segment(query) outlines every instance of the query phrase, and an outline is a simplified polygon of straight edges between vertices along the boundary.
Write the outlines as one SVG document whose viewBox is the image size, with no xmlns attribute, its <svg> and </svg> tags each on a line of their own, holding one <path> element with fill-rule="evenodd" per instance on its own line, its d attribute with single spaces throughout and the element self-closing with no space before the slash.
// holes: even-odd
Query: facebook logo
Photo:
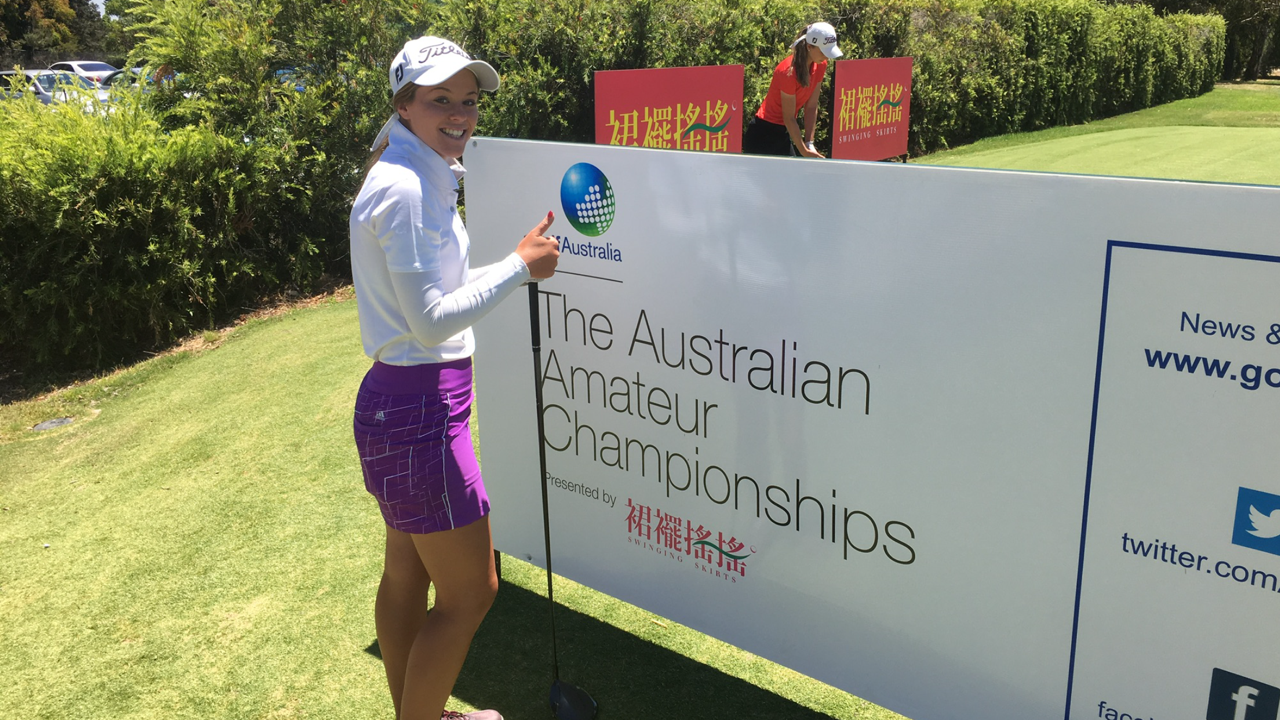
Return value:
<svg viewBox="0 0 1280 720">
<path fill-rule="evenodd" d="M 1246 677 L 1215 668 L 1213 672 L 1206 720 L 1280 720 L 1280 688 L 1258 682 Z"/>
<path fill-rule="evenodd" d="M 1280 496 L 1262 491 L 1241 487 L 1238 492 L 1238 496 L 1232 540 L 1232 544 L 1274 554 L 1280 556 Z"/>
</svg>

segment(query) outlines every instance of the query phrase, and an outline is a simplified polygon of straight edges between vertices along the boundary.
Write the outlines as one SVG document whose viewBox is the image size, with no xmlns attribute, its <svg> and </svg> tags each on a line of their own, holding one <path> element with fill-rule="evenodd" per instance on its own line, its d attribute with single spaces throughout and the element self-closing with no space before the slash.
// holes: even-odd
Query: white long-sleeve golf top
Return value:
<svg viewBox="0 0 1280 720">
<path fill-rule="evenodd" d="M 369 173 L 353 205 L 350 221 L 351 260 L 364 353 L 373 359 L 393 366 L 446 362 L 472 356 L 475 346 L 471 325 L 529 278 L 529 269 L 515 252 L 499 262 L 476 270 L 469 270 L 469 239 L 457 207 L 458 181 L 466 170 L 455 160 L 447 161 L 398 122 L 392 128 L 387 149 Z"/>
</svg>

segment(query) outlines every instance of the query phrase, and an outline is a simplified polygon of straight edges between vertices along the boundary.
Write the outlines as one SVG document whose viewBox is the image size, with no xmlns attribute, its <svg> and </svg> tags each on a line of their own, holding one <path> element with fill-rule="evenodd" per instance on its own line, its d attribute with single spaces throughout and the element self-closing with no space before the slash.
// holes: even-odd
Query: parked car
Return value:
<svg viewBox="0 0 1280 720">
<path fill-rule="evenodd" d="M 71 73 L 90 81 L 97 85 L 101 83 L 107 76 L 117 71 L 118 69 L 106 63 L 94 61 L 64 61 L 51 64 L 48 70 L 66 72 Z"/>
<path fill-rule="evenodd" d="M 306 88 L 305 83 L 295 66 L 286 66 L 274 71 L 274 76 L 276 81 L 287 85 L 292 85 L 296 92 L 304 92 Z"/>
<path fill-rule="evenodd" d="M 39 95 L 42 102 L 46 104 L 53 102 L 67 102 L 78 87 L 82 91 L 89 91 L 100 101 L 105 101 L 109 99 L 109 93 L 83 77 L 68 72 L 48 70 L 28 71 L 35 80 L 33 90 Z"/>
<path fill-rule="evenodd" d="M 56 102 L 66 102 L 74 95 L 87 91 L 100 102 L 107 102 L 111 96 L 107 90 L 97 87 L 94 83 L 79 76 L 66 72 L 46 70 L 24 70 L 25 80 L 19 80 L 15 87 L 12 79 L 18 74 L 13 71 L 0 71 L 0 99 L 17 99 L 28 93 L 33 94 L 41 103 L 46 105 Z M 94 101 L 86 97 L 86 109 L 90 109 Z"/>
<path fill-rule="evenodd" d="M 103 89 L 133 87 L 141 81 L 142 68 L 136 67 L 128 69 L 116 70 L 108 75 L 99 83 Z"/>
<path fill-rule="evenodd" d="M 87 81 L 66 73 L 57 73 L 46 70 L 27 70 L 23 72 L 25 80 L 19 81 L 15 88 L 13 78 L 17 75 L 16 71 L 6 71 L 0 72 L 0 90 L 6 98 L 18 99 L 27 93 L 34 94 L 42 104 L 49 104 L 55 100 L 65 100 L 66 91 L 64 87 L 60 97 L 55 97 L 60 76 L 66 84 L 85 86 Z"/>
<path fill-rule="evenodd" d="M 16 87 L 14 83 L 18 75 L 16 71 L 9 70 L 7 71 L 0 71 L 0 99 L 14 99 L 21 98 L 24 92 L 30 92 L 29 81 L 19 80 Z"/>
</svg>

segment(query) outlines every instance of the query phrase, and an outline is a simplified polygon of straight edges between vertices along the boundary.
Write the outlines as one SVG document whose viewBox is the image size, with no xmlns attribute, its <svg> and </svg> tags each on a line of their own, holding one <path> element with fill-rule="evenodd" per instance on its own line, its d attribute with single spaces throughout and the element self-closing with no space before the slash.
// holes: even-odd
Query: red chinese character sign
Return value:
<svg viewBox="0 0 1280 720">
<path fill-rule="evenodd" d="M 832 138 L 832 158 L 854 160 L 881 160 L 907 153 L 912 70 L 912 57 L 838 61 L 835 70 L 835 107 Z"/>
<path fill-rule="evenodd" d="M 596 72 L 595 80 L 596 143 L 603 144 L 739 153 L 741 148 L 744 69 L 742 65 L 732 65 Z"/>
</svg>

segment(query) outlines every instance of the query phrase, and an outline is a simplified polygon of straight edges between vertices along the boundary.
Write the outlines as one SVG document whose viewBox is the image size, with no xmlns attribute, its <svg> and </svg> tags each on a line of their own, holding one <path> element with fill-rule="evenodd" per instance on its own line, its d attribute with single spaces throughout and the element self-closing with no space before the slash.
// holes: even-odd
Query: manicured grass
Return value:
<svg viewBox="0 0 1280 720">
<path fill-rule="evenodd" d="M 1280 185 L 1280 128 L 1238 128 L 1173 126 L 1127 129 L 1083 135 L 974 153 L 941 161 L 937 164 L 1006 169 L 1205 181 Z"/>
<path fill-rule="evenodd" d="M 0 717 L 30 719 L 179 718 L 391 718 L 391 708 L 374 640 L 372 605 L 381 565 L 382 524 L 374 503 L 363 489 L 350 431 L 350 404 L 367 362 L 359 348 L 355 304 L 348 295 L 225 332 L 216 347 L 170 355 L 44 398 L 0 407 L 0 673 Z M 590 589 L 561 579 L 558 584 L 562 677 L 587 689 L 602 703 L 602 720 L 668 717 L 898 718 L 884 709 Z M 544 718 L 550 681 L 544 573 L 535 567 L 504 556 L 502 589 L 456 689 L 451 708 L 498 707 L 509 719 Z M 37 434 L 27 428 L 42 419 L 76 416 L 69 426 Z"/>
<path fill-rule="evenodd" d="M 967 146 L 918 158 L 912 162 L 943 165 L 1280 185 L 1280 164 L 1274 161 L 1280 146 L 1280 82 L 1268 81 L 1250 84 L 1220 85 L 1206 95 L 1088 124 L 985 139 Z"/>
</svg>

